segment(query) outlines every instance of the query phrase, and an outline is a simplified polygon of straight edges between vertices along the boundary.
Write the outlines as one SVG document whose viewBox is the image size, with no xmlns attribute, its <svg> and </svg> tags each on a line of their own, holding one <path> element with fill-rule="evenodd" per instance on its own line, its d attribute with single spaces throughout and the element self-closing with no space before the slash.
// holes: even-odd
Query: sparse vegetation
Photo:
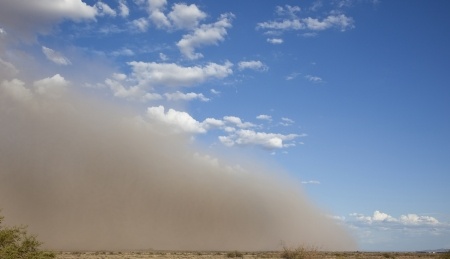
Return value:
<svg viewBox="0 0 450 259">
<path fill-rule="evenodd" d="M 238 251 L 231 251 L 233 252 L 228 252 L 227 255 L 228 258 L 243 258 L 243 253 L 242 253 Z"/>
<path fill-rule="evenodd" d="M 442 259 L 450 259 L 450 250 L 448 250 L 448 251 L 441 254 L 440 254 L 439 258 Z"/>
<path fill-rule="evenodd" d="M 385 258 L 389 259 L 390 258 L 395 259 L 395 256 L 389 253 L 384 253 L 381 255 Z"/>
<path fill-rule="evenodd" d="M 31 235 L 27 234 L 26 227 L 21 226 L 19 227 L 6 227 L 2 226 L 3 221 L 4 217 L 0 215 L 0 258 L 5 259 L 44 259 L 55 258 L 55 254 L 51 252 L 40 251 L 39 248 L 42 243 L 38 241 L 36 237 Z"/>
<path fill-rule="evenodd" d="M 283 252 L 281 253 L 281 257 L 285 259 L 305 259 L 316 258 L 317 256 L 317 249 L 313 248 L 308 248 L 301 246 L 300 247 L 293 249 L 286 247 L 283 248 Z"/>
</svg>

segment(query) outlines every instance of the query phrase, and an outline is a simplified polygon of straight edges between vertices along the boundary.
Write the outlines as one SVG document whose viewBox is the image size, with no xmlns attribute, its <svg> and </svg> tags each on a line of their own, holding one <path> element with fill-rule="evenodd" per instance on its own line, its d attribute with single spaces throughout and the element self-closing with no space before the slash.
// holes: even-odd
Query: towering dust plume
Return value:
<svg viewBox="0 0 450 259">
<path fill-rule="evenodd" d="M 182 250 L 268 250 L 280 248 L 280 240 L 290 245 L 314 245 L 322 249 L 335 250 L 355 249 L 354 244 L 346 232 L 307 202 L 301 192 L 284 180 L 255 166 L 247 168 L 245 172 L 233 171 L 231 167 L 210 162 L 188 146 L 185 139 L 156 132 L 151 126 L 136 118 L 132 118 L 120 107 L 73 94 L 58 98 L 44 97 L 23 88 L 13 90 L 4 85 L 0 89 L 0 208 L 8 224 L 28 224 L 30 232 L 38 235 L 47 248 L 65 250 L 177 249 Z"/>
</svg>

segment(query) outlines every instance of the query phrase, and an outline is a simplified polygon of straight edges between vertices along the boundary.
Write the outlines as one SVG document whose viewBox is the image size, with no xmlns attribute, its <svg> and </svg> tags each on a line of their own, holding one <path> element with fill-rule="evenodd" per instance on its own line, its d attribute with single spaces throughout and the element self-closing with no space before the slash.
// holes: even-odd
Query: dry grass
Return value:
<svg viewBox="0 0 450 259">
<path fill-rule="evenodd" d="M 317 249 L 313 247 L 309 248 L 310 247 L 305 247 L 301 246 L 293 249 L 292 248 L 284 247 L 282 252 L 281 254 L 281 258 L 288 259 L 307 259 L 318 258 L 320 257 Z"/>
<path fill-rule="evenodd" d="M 152 258 L 171 259 L 208 259 L 206 258 L 215 259 L 239 258 L 252 259 L 264 258 L 283 259 L 310 259 L 314 258 L 321 259 L 384 259 L 388 258 L 403 259 L 448 259 L 445 254 L 411 253 L 404 253 L 392 252 L 388 253 L 378 252 L 324 252 L 313 249 L 298 248 L 294 249 L 287 249 L 277 252 L 227 252 L 187 252 L 153 251 L 127 252 L 111 252 L 107 251 L 87 252 L 56 252 L 56 259 L 148 259 Z"/>
</svg>

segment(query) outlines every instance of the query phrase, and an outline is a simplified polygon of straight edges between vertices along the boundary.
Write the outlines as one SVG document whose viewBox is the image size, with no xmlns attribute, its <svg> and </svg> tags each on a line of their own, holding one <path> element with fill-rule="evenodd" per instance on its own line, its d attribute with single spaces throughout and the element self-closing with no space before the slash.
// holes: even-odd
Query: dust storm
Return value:
<svg viewBox="0 0 450 259">
<path fill-rule="evenodd" d="M 38 235 L 45 248 L 63 250 L 126 250 L 149 249 L 190 250 L 244 250 L 248 251 L 281 249 L 280 242 L 289 245 L 312 245 L 324 250 L 355 250 L 355 243 L 344 229 L 309 202 L 301 190 L 287 179 L 259 165 L 258 161 L 246 161 L 245 169 L 238 169 L 232 165 L 240 163 L 221 157 L 215 160 L 203 150 L 190 144 L 187 136 L 168 134 L 168 130 L 156 128 L 142 118 L 117 104 L 67 90 L 56 97 L 40 95 L 30 87 L 18 84 L 15 89 L 4 83 L 0 86 L 0 206 L 7 225 L 27 224 L 30 232 Z"/>
</svg>

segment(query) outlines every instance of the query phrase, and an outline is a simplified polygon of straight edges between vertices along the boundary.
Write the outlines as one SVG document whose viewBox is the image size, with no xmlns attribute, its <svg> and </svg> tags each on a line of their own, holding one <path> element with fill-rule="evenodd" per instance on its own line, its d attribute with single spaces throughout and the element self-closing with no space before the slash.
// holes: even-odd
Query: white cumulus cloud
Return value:
<svg viewBox="0 0 450 259">
<path fill-rule="evenodd" d="M 405 215 L 401 215 L 399 219 L 400 222 L 407 225 L 419 225 L 424 224 L 435 225 L 439 224 L 439 222 L 436 218 L 429 216 L 420 216 L 416 214 L 409 214 Z"/>
<path fill-rule="evenodd" d="M 199 66 L 185 67 L 172 63 L 140 62 L 133 61 L 128 63 L 131 67 L 133 72 L 132 73 L 133 77 L 137 80 L 140 86 L 145 87 L 164 86 L 171 87 L 190 86 L 202 83 L 209 79 L 215 78 L 220 79 L 224 78 L 232 74 L 232 63 L 226 62 L 222 65 L 214 63 L 210 63 L 204 66 Z"/>
<path fill-rule="evenodd" d="M 293 141 L 297 138 L 307 136 L 304 134 L 286 134 L 258 132 L 247 128 L 256 126 L 248 122 L 243 122 L 239 117 L 231 116 L 225 116 L 222 120 L 213 118 L 207 118 L 202 121 L 198 121 L 187 112 L 170 109 L 166 110 L 164 106 L 156 106 L 147 108 L 146 119 L 149 125 L 156 127 L 160 125 L 168 126 L 172 129 L 172 133 L 202 134 L 214 129 L 221 131 L 226 134 L 218 136 L 219 141 L 224 145 L 229 147 L 238 146 L 252 146 L 268 150 L 282 149 L 292 147 L 297 144 Z"/>
<path fill-rule="evenodd" d="M 167 15 L 172 22 L 173 26 L 179 29 L 191 29 L 197 27 L 200 21 L 206 18 L 206 14 L 199 9 L 195 4 L 187 5 L 183 3 L 177 3 L 172 6 L 172 11 Z"/>
<path fill-rule="evenodd" d="M 175 109 L 169 109 L 166 113 L 164 106 L 158 106 L 156 107 L 149 107 L 147 110 L 147 117 L 151 122 L 156 123 L 162 123 L 171 127 L 174 131 L 178 132 L 197 133 L 205 133 L 206 131 L 202 124 L 189 115 L 188 113 L 174 110 Z"/>
<path fill-rule="evenodd" d="M 343 14 L 339 14 L 341 15 L 331 15 L 322 20 L 310 17 L 303 19 L 303 21 L 307 28 L 314 31 L 318 31 L 327 29 L 332 28 L 337 28 L 343 31 L 350 29 L 354 27 L 354 23 L 353 19 Z"/>
<path fill-rule="evenodd" d="M 149 17 L 152 22 L 159 28 L 168 27 L 170 27 L 170 22 L 167 17 L 164 13 L 163 10 L 164 10 L 166 5 L 167 5 L 167 1 L 165 0 L 148 0 L 148 7 Z"/>
<path fill-rule="evenodd" d="M 195 50 L 200 47 L 210 45 L 217 45 L 219 42 L 224 40 L 227 33 L 227 29 L 233 25 L 231 23 L 234 17 L 234 15 L 230 13 L 226 14 L 222 14 L 217 22 L 210 24 L 203 24 L 201 25 L 190 33 L 183 36 L 181 40 L 177 44 L 180 51 L 186 58 L 193 60 L 203 57 L 202 53 L 196 53 Z"/>
</svg>

